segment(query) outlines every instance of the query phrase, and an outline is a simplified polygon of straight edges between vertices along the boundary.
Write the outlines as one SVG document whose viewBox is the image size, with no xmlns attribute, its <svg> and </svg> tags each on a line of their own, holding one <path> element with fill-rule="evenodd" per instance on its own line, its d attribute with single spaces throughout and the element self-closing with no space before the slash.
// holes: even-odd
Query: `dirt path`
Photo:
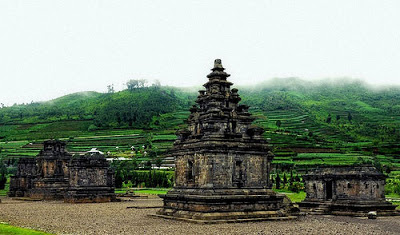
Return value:
<svg viewBox="0 0 400 235">
<path fill-rule="evenodd" d="M 376 220 L 370 220 L 362 218 L 323 216 L 308 216 L 295 221 L 283 221 L 231 224 L 201 225 L 150 217 L 146 215 L 155 213 L 158 209 L 127 209 L 127 207 L 161 206 L 163 202 L 159 198 L 138 199 L 134 201 L 96 204 L 68 204 L 61 202 L 32 202 L 12 200 L 7 198 L 2 198 L 0 205 L 0 222 L 7 222 L 13 225 L 32 228 L 44 231 L 60 234 L 179 234 L 183 235 L 196 234 L 316 234 L 320 235 L 325 234 L 400 234 L 400 217 L 381 217 Z"/>
</svg>

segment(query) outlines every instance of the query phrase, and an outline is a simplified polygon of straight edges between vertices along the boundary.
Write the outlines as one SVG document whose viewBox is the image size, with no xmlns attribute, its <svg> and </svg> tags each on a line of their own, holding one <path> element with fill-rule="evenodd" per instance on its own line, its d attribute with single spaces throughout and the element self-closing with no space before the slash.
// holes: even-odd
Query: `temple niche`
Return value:
<svg viewBox="0 0 400 235">
<path fill-rule="evenodd" d="M 255 118 L 248 112 L 249 106 L 239 104 L 241 99 L 237 89 L 231 89 L 232 83 L 226 80 L 230 75 L 225 72 L 220 60 L 216 59 L 211 73 L 207 76 L 209 80 L 204 86 L 206 90 L 200 90 L 196 103 L 190 110 L 190 114 L 187 121 L 189 127 L 178 132 L 178 138 L 169 154 L 175 158 L 175 185 L 173 189 L 163 196 L 164 206 L 157 214 L 161 217 L 211 223 L 219 221 L 228 222 L 296 218 L 291 215 L 291 211 L 295 211 L 289 199 L 284 195 L 273 192 L 270 187 L 269 174 L 273 157 L 270 146 L 262 136 L 264 129 L 251 125 Z"/>
<path fill-rule="evenodd" d="M 66 202 L 106 202 L 115 200 L 113 171 L 109 167 L 109 165 L 104 156 L 98 151 L 90 151 L 84 155 L 75 157 L 66 151 L 66 143 L 58 140 L 50 140 L 44 142 L 44 147 L 36 158 L 28 158 L 20 159 L 18 163 L 18 169 L 16 175 L 11 177 L 9 195 L 11 197 L 27 197 L 35 199 L 52 200 L 63 200 Z"/>
<path fill-rule="evenodd" d="M 368 212 L 372 211 L 376 211 L 378 215 L 400 215 L 398 211 L 395 210 L 396 206 L 386 201 L 384 191 L 386 176 L 382 173 L 372 166 L 339 166 L 337 167 L 322 167 L 314 170 L 310 173 L 303 176 L 305 184 L 306 198 L 303 202 L 299 203 L 301 210 L 313 214 L 327 214 L 340 215 L 367 216 Z"/>
</svg>

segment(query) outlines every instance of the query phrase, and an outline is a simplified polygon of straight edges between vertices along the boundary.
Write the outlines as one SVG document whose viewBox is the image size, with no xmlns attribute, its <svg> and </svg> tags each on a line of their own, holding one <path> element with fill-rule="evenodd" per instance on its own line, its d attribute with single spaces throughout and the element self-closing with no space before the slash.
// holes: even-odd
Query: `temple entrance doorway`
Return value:
<svg viewBox="0 0 400 235">
<path fill-rule="evenodd" d="M 333 190 L 333 186 L 332 181 L 327 181 L 326 184 L 326 199 L 328 200 L 332 199 Z"/>
</svg>

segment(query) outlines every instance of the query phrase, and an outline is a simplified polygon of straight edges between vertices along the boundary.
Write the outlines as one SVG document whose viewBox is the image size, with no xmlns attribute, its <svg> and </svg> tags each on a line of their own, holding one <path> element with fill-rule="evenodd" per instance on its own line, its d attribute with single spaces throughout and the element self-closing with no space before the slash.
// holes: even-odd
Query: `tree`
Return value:
<svg viewBox="0 0 400 235">
<path fill-rule="evenodd" d="M 115 92 L 114 88 L 114 84 L 110 84 L 112 85 L 108 85 L 107 88 L 107 93 L 111 94 Z"/>
<path fill-rule="evenodd" d="M 7 169 L 3 163 L 4 162 L 0 162 L 1 165 L 0 170 L 0 190 L 5 188 L 5 185 L 7 181 Z"/>
<path fill-rule="evenodd" d="M 375 157 L 374 160 L 373 164 L 374 166 L 378 171 L 383 173 L 384 170 L 380 161 Z"/>
<path fill-rule="evenodd" d="M 292 185 L 293 181 L 294 183 L 293 171 L 292 169 L 290 172 L 289 185 Z"/>
<path fill-rule="evenodd" d="M 302 183 L 298 182 L 294 182 L 293 184 L 288 187 L 288 191 L 289 190 L 293 192 L 297 193 L 304 189 L 304 187 Z"/>
<path fill-rule="evenodd" d="M 348 112 L 348 120 L 351 124 L 353 118 L 350 112 Z"/>
<path fill-rule="evenodd" d="M 162 164 L 163 160 L 161 157 L 156 157 L 158 158 L 155 158 L 154 162 L 157 167 L 160 168 Z"/>
<path fill-rule="evenodd" d="M 145 79 L 142 79 L 138 80 L 138 88 L 143 88 L 147 86 L 147 82 L 149 82 Z"/>
<path fill-rule="evenodd" d="M 155 148 L 154 150 L 148 150 L 148 155 L 147 155 L 150 159 L 154 159 L 158 158 L 158 152 Z"/>
<path fill-rule="evenodd" d="M 123 182 L 123 178 L 121 174 L 119 173 L 117 173 L 115 177 L 115 187 L 118 188 L 122 188 Z"/>
<path fill-rule="evenodd" d="M 136 80 L 132 79 L 128 81 L 127 80 L 126 85 L 128 90 L 131 91 L 135 90 L 135 89 L 139 88 L 139 80 Z"/>
<path fill-rule="evenodd" d="M 331 114 L 329 114 L 326 120 L 326 123 L 330 124 L 332 120 Z"/>
<path fill-rule="evenodd" d="M 153 84 L 152 85 L 153 88 L 158 89 L 161 87 L 161 84 L 159 80 L 155 80 Z"/>
<path fill-rule="evenodd" d="M 288 181 L 287 178 L 286 174 L 284 172 L 283 177 L 283 186 L 285 187 Z"/>
<path fill-rule="evenodd" d="M 149 171 L 152 167 L 152 165 L 151 161 L 145 161 L 144 165 L 144 169 L 149 169 Z"/>
<path fill-rule="evenodd" d="M 278 172 L 275 180 L 276 184 L 276 189 L 280 189 L 280 186 L 281 180 L 279 175 Z"/>
<path fill-rule="evenodd" d="M 301 180 L 298 174 L 296 174 L 294 182 L 300 182 Z"/>
</svg>

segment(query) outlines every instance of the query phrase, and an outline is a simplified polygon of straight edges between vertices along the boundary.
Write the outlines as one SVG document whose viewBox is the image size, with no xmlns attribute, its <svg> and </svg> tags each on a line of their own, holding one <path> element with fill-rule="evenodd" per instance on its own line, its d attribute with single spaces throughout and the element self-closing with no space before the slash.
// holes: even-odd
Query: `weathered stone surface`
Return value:
<svg viewBox="0 0 400 235">
<path fill-rule="evenodd" d="M 209 80 L 204 86 L 207 90 L 201 90 L 194 106 L 190 109 L 191 113 L 187 120 L 188 128 L 178 132 L 178 139 L 175 143 L 170 155 L 175 157 L 176 173 L 174 190 L 169 191 L 164 197 L 164 207 L 158 214 L 160 215 L 190 220 L 238 220 L 255 218 L 277 217 L 288 217 L 292 209 L 292 204 L 284 195 L 278 194 L 269 189 L 269 174 L 273 157 L 269 144 L 262 137 L 263 129 L 251 125 L 254 119 L 248 111 L 249 107 L 245 105 L 239 105 L 240 98 L 237 89 L 230 89 L 232 83 L 226 80 L 230 75 L 225 72 L 220 60 L 215 60 L 214 67 L 208 76 Z"/>
<path fill-rule="evenodd" d="M 115 200 L 113 171 L 109 169 L 109 165 L 104 156 L 99 153 L 89 153 L 84 156 L 74 157 L 65 150 L 65 142 L 54 140 L 44 141 L 44 148 L 36 158 L 27 158 L 19 160 L 17 174 L 11 177 L 9 197 L 28 197 L 36 199 L 55 200 L 59 200 L 63 199 L 67 202 L 106 202 Z"/>
<path fill-rule="evenodd" d="M 68 164 L 72 157 L 73 156 L 66 151 L 66 143 L 62 141 L 54 140 L 44 141 L 44 148 L 39 154 L 36 158 L 36 166 L 37 172 L 36 177 L 32 180 L 33 184 L 32 189 L 28 192 L 27 196 L 38 199 L 54 200 L 55 199 L 63 199 L 66 191 L 68 187 L 68 179 L 69 175 Z"/>
<path fill-rule="evenodd" d="M 36 176 L 36 162 L 34 158 L 23 158 L 19 160 L 19 162 L 17 170 L 17 174 L 15 176 L 11 176 L 10 182 L 10 186 L 8 195 L 11 197 L 21 197 L 25 196 L 30 189 L 32 189 L 32 181 Z"/>
<path fill-rule="evenodd" d="M 368 212 L 375 211 L 380 215 L 400 215 L 395 209 L 397 207 L 386 201 L 384 193 L 385 182 L 386 176 L 378 171 L 372 166 L 341 166 L 337 167 L 328 167 L 316 169 L 313 172 L 303 176 L 305 182 L 306 198 L 303 202 L 298 204 L 304 211 L 319 214 L 351 215 L 360 216 L 367 216 Z"/>
<path fill-rule="evenodd" d="M 114 187 L 114 173 L 109 169 L 109 165 L 103 155 L 98 153 L 96 154 L 87 154 L 71 160 L 69 164 L 69 187 L 66 194 L 65 199 L 66 202 L 107 202 L 115 200 Z"/>
</svg>

